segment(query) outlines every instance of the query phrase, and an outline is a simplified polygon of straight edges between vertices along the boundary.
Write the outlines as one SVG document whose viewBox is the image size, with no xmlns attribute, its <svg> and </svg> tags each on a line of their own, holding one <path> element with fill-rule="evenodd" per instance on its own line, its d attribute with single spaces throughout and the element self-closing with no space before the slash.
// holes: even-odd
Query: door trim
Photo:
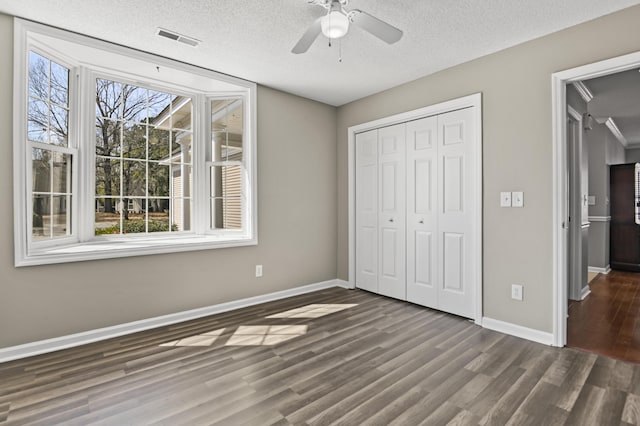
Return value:
<svg viewBox="0 0 640 426">
<path fill-rule="evenodd" d="M 348 211 L 349 221 L 348 225 L 349 245 L 349 288 L 355 288 L 355 155 L 355 135 L 362 132 L 418 119 L 474 106 L 474 117 L 476 124 L 476 131 L 473 142 L 478 148 L 475 167 L 476 173 L 475 185 L 473 192 L 478 213 L 474 219 L 475 245 L 474 250 L 476 267 L 474 273 L 475 282 L 474 297 L 474 320 L 476 324 L 482 325 L 482 302 L 483 298 L 482 287 L 482 177 L 482 93 L 477 93 L 470 95 L 421 108 L 348 127 Z"/>
<path fill-rule="evenodd" d="M 597 77 L 640 67 L 640 51 L 625 55 L 554 73 L 551 75 L 552 103 L 553 190 L 552 222 L 553 232 L 553 265 L 552 269 L 553 289 L 553 346 L 562 347 L 566 345 L 568 303 L 567 284 L 568 234 L 565 227 L 567 219 L 567 171 L 566 122 L 567 116 L 566 85 L 578 81 Z"/>
</svg>

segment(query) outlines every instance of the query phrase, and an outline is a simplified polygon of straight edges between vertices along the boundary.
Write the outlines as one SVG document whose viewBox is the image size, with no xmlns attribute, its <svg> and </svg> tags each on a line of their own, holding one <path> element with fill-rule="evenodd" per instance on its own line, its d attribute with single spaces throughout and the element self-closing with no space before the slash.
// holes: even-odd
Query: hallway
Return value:
<svg viewBox="0 0 640 426">
<path fill-rule="evenodd" d="M 640 273 L 617 271 L 611 271 L 608 275 L 600 274 L 590 282 L 591 294 L 582 302 L 570 301 L 567 337 L 567 346 L 592 352 L 614 358 L 631 362 L 640 363 Z"/>
</svg>

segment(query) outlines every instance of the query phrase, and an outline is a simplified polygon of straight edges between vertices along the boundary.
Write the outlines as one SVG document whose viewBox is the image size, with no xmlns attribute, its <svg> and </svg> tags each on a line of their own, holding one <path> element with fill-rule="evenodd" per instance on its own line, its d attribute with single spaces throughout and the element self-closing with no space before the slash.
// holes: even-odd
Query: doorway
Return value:
<svg viewBox="0 0 640 426">
<path fill-rule="evenodd" d="M 640 67 L 640 52 L 552 74 L 553 124 L 554 165 L 554 219 L 554 310 L 553 333 L 555 346 L 565 346 L 567 342 L 567 319 L 570 299 L 582 299 L 589 290 L 584 262 L 588 262 L 584 240 L 580 235 L 585 233 L 583 224 L 576 215 L 593 201 L 588 192 L 584 193 L 579 186 L 580 180 L 577 170 L 581 167 L 576 161 L 574 148 L 576 140 L 576 129 L 580 129 L 584 124 L 579 124 L 579 117 L 588 117 L 579 113 L 573 114 L 567 107 L 567 86 L 572 85 L 582 90 L 578 82 L 628 71 Z M 608 120 L 603 120 L 598 124 L 605 124 L 615 136 L 616 127 Z M 582 291 L 577 283 L 584 283 Z M 608 199 L 601 198 L 600 202 L 608 202 Z"/>
</svg>

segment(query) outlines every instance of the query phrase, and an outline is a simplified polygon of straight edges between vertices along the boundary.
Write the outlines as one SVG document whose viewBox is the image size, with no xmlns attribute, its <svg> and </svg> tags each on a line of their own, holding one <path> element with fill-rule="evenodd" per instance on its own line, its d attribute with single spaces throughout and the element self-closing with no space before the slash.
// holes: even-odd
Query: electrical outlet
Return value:
<svg viewBox="0 0 640 426">
<path fill-rule="evenodd" d="M 523 299 L 523 285 L 513 284 L 511 287 L 511 298 L 515 300 L 522 301 Z"/>
<path fill-rule="evenodd" d="M 256 265 L 255 270 L 255 276 L 258 277 L 262 277 L 263 273 L 263 266 L 261 265 Z"/>
</svg>

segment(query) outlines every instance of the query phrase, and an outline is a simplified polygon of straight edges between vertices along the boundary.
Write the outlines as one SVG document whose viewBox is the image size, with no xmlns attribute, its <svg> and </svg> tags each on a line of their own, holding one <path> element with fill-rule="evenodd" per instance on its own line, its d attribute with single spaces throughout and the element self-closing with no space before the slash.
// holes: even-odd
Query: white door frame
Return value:
<svg viewBox="0 0 640 426">
<path fill-rule="evenodd" d="M 425 117 L 444 113 L 464 108 L 475 107 L 475 113 L 476 131 L 473 142 L 478 148 L 475 167 L 476 171 L 475 187 L 472 191 L 474 195 L 478 214 L 474 219 L 475 239 L 474 258 L 476 267 L 474 272 L 475 282 L 474 300 L 475 311 L 474 320 L 476 324 L 481 325 L 482 321 L 482 302 L 483 298 L 482 291 L 482 115 L 481 111 L 482 101 L 481 92 L 471 95 L 410 111 L 349 127 L 348 132 L 348 203 L 349 227 L 348 231 L 349 239 L 349 288 L 355 288 L 355 164 L 355 135 L 365 131 L 401 123 Z"/>
<path fill-rule="evenodd" d="M 553 235 L 553 345 L 563 347 L 566 343 L 568 305 L 567 307 L 568 235 L 566 226 L 568 214 L 567 209 L 568 196 L 567 179 L 568 168 L 567 160 L 566 125 L 567 115 L 566 92 L 566 85 L 573 82 L 597 77 L 640 67 L 640 51 L 622 56 L 554 73 L 551 77 L 552 93 L 553 187 L 553 200 L 552 217 Z"/>
<path fill-rule="evenodd" d="M 574 218 L 569 222 L 568 227 L 567 259 L 569 276 L 573 276 L 573 282 L 568 282 L 568 296 L 575 300 L 581 300 L 582 285 L 576 289 L 576 277 L 581 277 L 582 265 L 581 245 L 582 233 L 582 221 L 581 209 L 580 213 L 574 211 Z M 577 124 L 577 135 L 572 136 L 578 139 L 577 145 L 582 146 L 583 120 L 581 114 L 569 105 L 567 105 L 567 118 L 572 117 Z M 575 210 L 576 204 L 576 197 L 581 200 L 581 187 L 576 186 L 576 181 L 570 177 L 567 185 L 568 191 L 568 197 L 572 196 L 569 200 L 568 213 L 571 209 L 569 205 L 573 204 Z M 580 163 L 581 159 L 575 157 L 567 151 L 568 159 L 568 163 L 578 163 L 578 170 L 580 170 Z M 571 166 L 568 169 L 568 175 L 572 173 Z M 573 171 L 574 177 L 579 172 Z M 571 148 L 575 150 L 576 146 Z"/>
</svg>

